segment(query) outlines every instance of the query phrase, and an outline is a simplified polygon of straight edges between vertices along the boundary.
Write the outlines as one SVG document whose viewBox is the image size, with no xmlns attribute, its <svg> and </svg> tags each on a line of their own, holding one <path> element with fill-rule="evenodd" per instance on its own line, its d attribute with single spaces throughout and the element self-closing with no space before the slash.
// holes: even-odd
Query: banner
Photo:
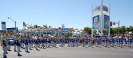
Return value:
<svg viewBox="0 0 133 58">
<path fill-rule="evenodd" d="M 96 16 L 94 16 L 93 19 L 93 25 L 92 23 L 93 27 L 92 25 L 93 29 L 100 29 L 100 16 L 98 15 Z"/>
<path fill-rule="evenodd" d="M 109 21 L 109 16 L 108 15 L 104 15 L 104 27 L 105 29 L 109 29 L 110 25 L 109 27 L 110 21 L 109 23 L 110 19 Z"/>
</svg>

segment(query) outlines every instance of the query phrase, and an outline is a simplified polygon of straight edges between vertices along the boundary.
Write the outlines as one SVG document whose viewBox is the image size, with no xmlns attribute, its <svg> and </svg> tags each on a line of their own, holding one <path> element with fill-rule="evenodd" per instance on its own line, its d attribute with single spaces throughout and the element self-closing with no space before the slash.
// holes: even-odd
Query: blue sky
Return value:
<svg viewBox="0 0 133 58">
<path fill-rule="evenodd" d="M 23 28 L 22 23 L 24 21 L 28 24 L 36 25 L 34 24 L 36 24 L 41 26 L 46 24 L 55 27 L 60 27 L 62 23 L 63 25 L 64 23 L 65 27 L 72 28 L 70 27 L 81 29 L 87 26 L 91 27 L 91 5 L 94 5 L 94 7 L 99 6 L 101 0 L 0 0 L 0 21 L 5 21 L 8 28 L 10 27 L 14 27 L 14 22 L 13 22 L 7 18 L 10 17 L 14 20 L 17 21 L 17 26 L 20 30 L 21 29 Z M 120 20 L 121 24 L 121 26 L 123 25 L 128 26 L 133 25 L 132 22 L 133 24 L 133 0 L 104 0 L 104 5 L 108 6 L 108 4 L 111 4 L 111 21 L 116 21 Z M 112 27 L 116 27 L 118 25 L 116 25 Z M 1 26 L 0 28 L 1 30 Z"/>
</svg>

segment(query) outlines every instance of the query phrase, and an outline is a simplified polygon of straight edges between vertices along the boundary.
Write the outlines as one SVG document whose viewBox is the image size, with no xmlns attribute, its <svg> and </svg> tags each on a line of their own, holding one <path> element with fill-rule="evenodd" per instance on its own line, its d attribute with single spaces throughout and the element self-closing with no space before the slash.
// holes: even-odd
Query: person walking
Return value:
<svg viewBox="0 0 133 58">
<path fill-rule="evenodd" d="M 7 45 L 5 40 L 2 41 L 2 42 L 3 54 L 3 58 L 7 58 L 6 53 L 7 53 L 6 49 L 7 51 Z"/>
<path fill-rule="evenodd" d="M 29 53 L 28 48 L 28 41 L 29 40 L 25 39 L 25 52 Z"/>
<path fill-rule="evenodd" d="M 17 47 L 17 52 L 18 56 L 23 56 L 19 53 L 21 52 L 20 49 L 21 44 L 20 46 L 20 40 L 18 39 L 16 43 Z"/>
</svg>

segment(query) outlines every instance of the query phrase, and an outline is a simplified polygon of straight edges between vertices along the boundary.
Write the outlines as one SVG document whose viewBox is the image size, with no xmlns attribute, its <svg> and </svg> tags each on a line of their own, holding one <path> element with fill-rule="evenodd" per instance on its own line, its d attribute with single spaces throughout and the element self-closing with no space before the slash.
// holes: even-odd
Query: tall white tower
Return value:
<svg viewBox="0 0 133 58">
<path fill-rule="evenodd" d="M 92 7 L 92 29 L 91 36 L 95 35 L 93 33 L 94 30 L 98 30 L 102 33 L 99 34 L 102 36 L 104 35 L 103 32 L 104 29 L 108 29 L 109 33 L 108 31 L 108 36 L 110 36 L 110 4 L 108 7 L 103 5 L 103 0 L 101 0 L 101 5 L 96 7 L 97 8 L 93 8 L 93 4 Z M 96 16 L 93 15 L 96 14 Z"/>
</svg>

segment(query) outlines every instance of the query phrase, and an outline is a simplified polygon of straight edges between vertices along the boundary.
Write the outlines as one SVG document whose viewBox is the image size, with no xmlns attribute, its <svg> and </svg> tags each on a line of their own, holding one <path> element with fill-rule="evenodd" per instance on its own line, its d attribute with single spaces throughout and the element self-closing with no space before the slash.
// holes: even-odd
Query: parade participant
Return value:
<svg viewBox="0 0 133 58">
<path fill-rule="evenodd" d="M 107 46 L 111 46 L 111 42 L 112 38 L 110 36 L 106 37 L 108 38 Z"/>
<path fill-rule="evenodd" d="M 52 35 L 51 37 L 51 44 L 53 48 L 54 46 L 54 39 Z"/>
<path fill-rule="evenodd" d="M 70 45 L 72 48 L 73 44 L 73 37 L 71 37 L 70 41 L 71 43 Z"/>
<path fill-rule="evenodd" d="M 21 52 L 20 49 L 20 42 L 19 38 L 16 42 L 17 48 L 17 52 L 18 56 L 23 56 L 19 53 Z"/>
<path fill-rule="evenodd" d="M 4 38 L 6 42 L 7 47 L 6 45 L 7 49 L 6 51 L 10 50 L 9 49 L 9 45 L 10 46 L 9 44 L 8 46 L 9 40 L 8 38 L 9 38 L 7 34 L 5 34 Z"/>
<path fill-rule="evenodd" d="M 85 46 L 86 44 L 87 43 L 88 43 L 88 36 L 85 36 Z M 88 46 L 88 44 L 86 45 Z"/>
<path fill-rule="evenodd" d="M 127 40 L 128 48 L 130 44 L 130 39 L 129 41 L 130 36 L 128 36 Z"/>
<path fill-rule="evenodd" d="M 114 39 L 111 35 L 110 39 L 111 47 L 114 47 Z"/>
<path fill-rule="evenodd" d="M 23 49 L 25 49 L 26 45 L 25 47 L 25 41 L 27 38 L 27 36 L 25 34 L 23 37 L 24 44 L 23 48 L 24 47 Z"/>
<path fill-rule="evenodd" d="M 48 48 L 48 44 L 49 40 L 48 36 L 46 36 L 46 42 L 47 40 L 46 44 L 46 48 Z"/>
<path fill-rule="evenodd" d="M 115 45 L 118 46 L 119 44 L 119 36 L 117 34 L 115 37 Z"/>
<path fill-rule="evenodd" d="M 24 37 L 22 37 L 21 42 L 21 48 L 25 49 L 24 48 Z"/>
<path fill-rule="evenodd" d="M 28 48 L 28 41 L 29 40 L 25 39 L 25 52 L 29 53 Z"/>
<path fill-rule="evenodd" d="M 56 46 L 56 37 L 54 37 L 53 39 L 54 45 L 55 48 Z"/>
<path fill-rule="evenodd" d="M 123 37 L 125 36 L 121 35 L 119 36 L 120 44 L 121 49 L 123 45 Z"/>
<path fill-rule="evenodd" d="M 41 37 L 39 35 L 37 41 L 38 39 L 38 48 L 40 48 L 41 44 Z"/>
<path fill-rule="evenodd" d="M 60 47 L 63 47 L 63 41 L 62 36 L 59 40 L 60 44 Z"/>
<path fill-rule="evenodd" d="M 72 40 L 72 47 L 74 47 L 75 43 L 75 37 L 73 37 Z"/>
<path fill-rule="evenodd" d="M 42 40 L 44 39 L 42 34 L 40 40 L 41 45 L 43 44 Z M 40 46 L 40 47 L 41 47 L 42 46 Z"/>
<path fill-rule="evenodd" d="M 33 49 L 34 46 L 32 45 L 36 42 L 34 42 L 35 37 L 32 33 L 32 44 L 31 45 Z"/>
<path fill-rule="evenodd" d="M 21 45 L 20 43 L 21 48 L 23 48 L 22 45 L 22 41 L 23 39 L 21 37 L 20 41 Z"/>
<path fill-rule="evenodd" d="M 61 38 L 63 39 L 63 45 L 64 47 L 66 42 L 65 38 L 66 37 Z"/>
<path fill-rule="evenodd" d="M 128 42 L 129 36 L 126 37 L 126 43 L 128 47 Z"/>
<path fill-rule="evenodd" d="M 38 47 L 38 43 L 39 44 L 37 39 L 35 39 L 35 46 L 33 47 L 37 48 L 35 49 L 39 51 Z"/>
<path fill-rule="evenodd" d="M 98 37 L 96 36 L 95 38 L 94 36 L 95 46 L 98 47 Z"/>
<path fill-rule="evenodd" d="M 76 37 L 76 44 L 75 42 L 77 48 L 79 45 L 79 37 Z"/>
<path fill-rule="evenodd" d="M 10 41 L 11 40 L 7 39 L 7 47 L 8 51 L 11 51 L 11 46 Z"/>
<path fill-rule="evenodd" d="M 69 36 L 68 41 L 68 47 L 70 47 L 71 43 L 71 38 Z"/>
<path fill-rule="evenodd" d="M 32 46 L 32 40 L 31 37 L 28 41 L 29 49 L 32 50 L 31 48 Z"/>
<path fill-rule="evenodd" d="M 85 45 L 85 38 L 83 37 L 81 37 L 82 46 L 84 47 Z"/>
<path fill-rule="evenodd" d="M 31 47 L 34 48 L 33 44 L 34 45 L 35 44 L 34 39 L 35 38 L 32 38 L 31 41 L 32 42 Z"/>
<path fill-rule="evenodd" d="M 44 45 L 45 41 L 44 36 L 41 40 L 42 44 L 41 48 L 43 48 L 44 50 L 45 45 L 45 43 Z"/>
<path fill-rule="evenodd" d="M 121 36 L 119 34 L 117 41 L 118 39 L 118 46 L 119 48 L 121 43 L 120 40 Z"/>
<path fill-rule="evenodd" d="M 4 37 L 6 45 L 6 54 L 8 54 L 8 48 L 9 50 L 8 46 L 7 35 L 4 36 Z"/>
<path fill-rule="evenodd" d="M 31 47 L 30 35 L 28 34 L 27 33 L 26 40 L 28 43 L 28 49 L 31 49 L 30 45 Z"/>
<path fill-rule="evenodd" d="M 132 43 L 132 38 L 133 37 L 129 36 L 128 43 L 128 47 L 132 48 L 131 47 Z"/>
<path fill-rule="evenodd" d="M 126 46 L 126 42 L 127 36 L 123 37 L 123 41 L 122 39 L 124 46 Z"/>
<path fill-rule="evenodd" d="M 14 36 L 14 52 L 16 52 L 16 40 L 17 40 L 16 36 Z"/>
<path fill-rule="evenodd" d="M 92 38 L 90 37 L 88 37 L 88 46 L 89 48 L 92 44 Z"/>
<path fill-rule="evenodd" d="M 108 38 L 110 37 L 105 37 L 105 47 L 109 46 L 108 45 L 109 39 Z"/>
<path fill-rule="evenodd" d="M 39 35 L 37 41 L 38 39 L 38 48 L 40 48 L 41 42 L 41 37 Z"/>
<path fill-rule="evenodd" d="M 101 45 L 104 46 L 105 44 L 105 37 L 104 36 L 100 38 L 101 40 Z"/>
<path fill-rule="evenodd" d="M 5 40 L 2 41 L 3 53 L 3 58 L 7 58 L 6 54 L 7 50 L 6 52 L 7 48 L 7 45 Z"/>
<path fill-rule="evenodd" d="M 52 37 L 49 36 L 48 45 L 48 47 L 52 46 Z"/>
<path fill-rule="evenodd" d="M 47 39 L 48 38 L 44 37 L 44 46 L 47 47 Z"/>
</svg>

